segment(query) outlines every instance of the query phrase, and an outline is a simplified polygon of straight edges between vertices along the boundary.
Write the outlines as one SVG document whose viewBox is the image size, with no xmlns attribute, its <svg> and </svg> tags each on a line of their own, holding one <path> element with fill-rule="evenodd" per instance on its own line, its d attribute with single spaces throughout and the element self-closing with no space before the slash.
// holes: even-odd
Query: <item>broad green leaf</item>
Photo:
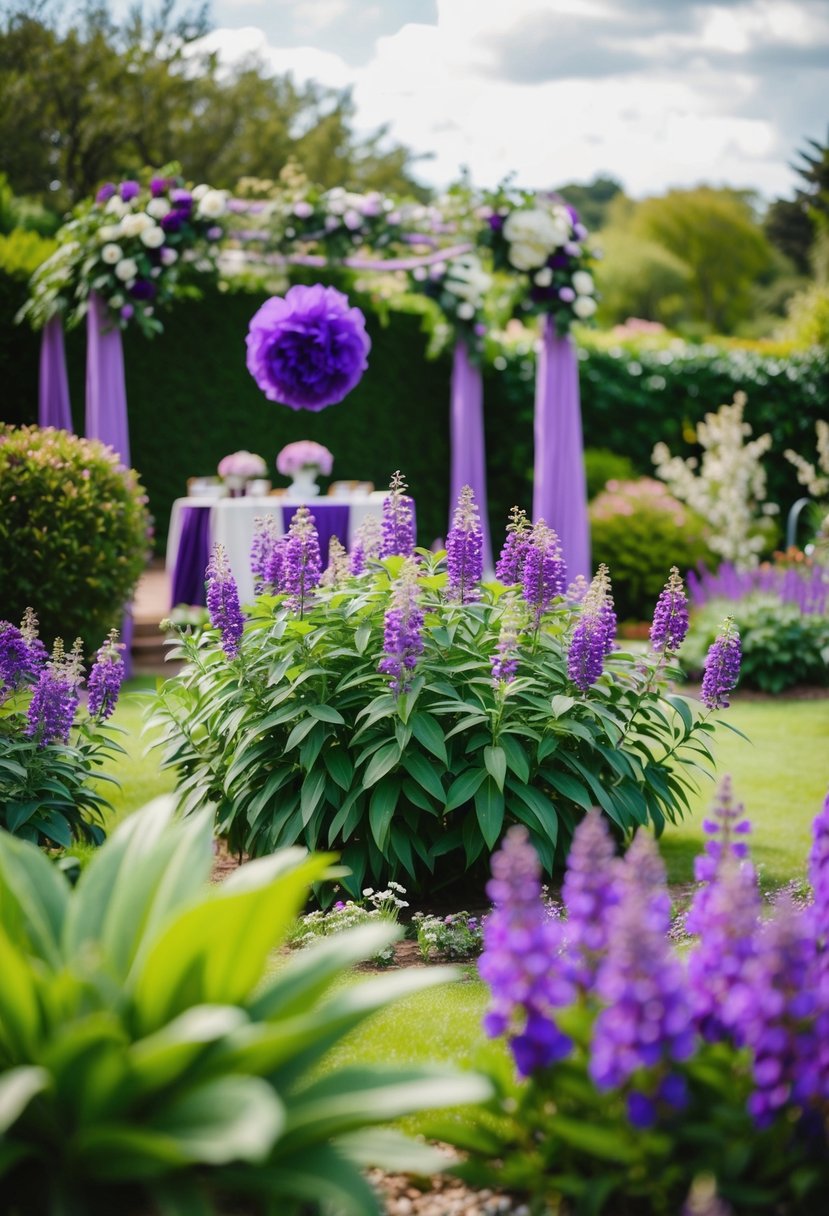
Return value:
<svg viewBox="0 0 829 1216">
<path fill-rule="evenodd" d="M 219 1078 L 192 1090 L 179 1100 L 164 1104 L 161 1113 L 149 1122 L 149 1128 L 171 1138 L 184 1154 L 186 1159 L 196 1163 L 219 1165 L 235 1161 L 264 1162 L 285 1124 L 285 1110 L 273 1089 L 264 1081 L 255 1077 L 236 1076 Z"/>
<path fill-rule="evenodd" d="M 448 812 L 464 804 L 473 798 L 476 791 L 486 777 L 486 771 L 481 768 L 470 768 L 458 776 L 453 782 L 449 789 L 446 799 L 446 811 Z"/>
<path fill-rule="evenodd" d="M 353 765 L 346 747 L 328 746 L 323 755 L 323 760 L 327 770 L 334 781 L 342 790 L 347 791 L 350 787 L 353 775 Z"/>
<path fill-rule="evenodd" d="M 413 750 L 403 754 L 403 765 L 412 778 L 429 794 L 443 805 L 445 793 L 437 770 L 434 763 L 430 763 L 423 754 Z"/>
<path fill-rule="evenodd" d="M 496 783 L 499 791 L 503 791 L 507 765 L 507 758 L 504 749 L 500 746 L 486 746 L 484 750 L 484 763 L 487 771 Z"/>
<path fill-rule="evenodd" d="M 443 730 L 435 718 L 430 714 L 423 712 L 419 712 L 412 715 L 409 721 L 414 735 L 418 742 L 445 764 L 447 763 L 447 754 Z"/>
<path fill-rule="evenodd" d="M 15 940 L 26 942 L 27 948 L 54 968 L 60 964 L 60 938 L 69 900 L 70 887 L 57 867 L 47 859 L 41 850 L 4 832 L 0 832 L 0 921 L 13 935 Z"/>
<path fill-rule="evenodd" d="M 551 1135 L 556 1135 L 569 1144 L 601 1160 L 613 1161 L 625 1164 L 634 1162 L 639 1154 L 637 1148 L 618 1126 L 607 1127 L 588 1120 L 583 1121 L 557 1114 L 549 1115 L 547 1126 Z"/>
<path fill-rule="evenodd" d="M 324 794 L 326 785 L 326 773 L 319 767 L 303 778 L 300 800 L 300 807 L 303 826 L 307 826 L 312 815 Z"/>
<path fill-rule="evenodd" d="M 396 740 L 392 740 L 381 747 L 375 752 L 365 769 L 362 779 L 363 788 L 368 788 L 377 782 L 394 768 L 399 762 L 401 755 L 401 750 Z"/>
<path fill-rule="evenodd" d="M 339 725 L 345 724 L 345 720 L 340 712 L 332 706 L 326 704 L 306 705 L 306 712 L 312 717 L 318 720 Z"/>
<path fill-rule="evenodd" d="M 0 925 L 0 1016 L 0 1049 L 5 1043 L 7 1052 L 0 1051 L 0 1059 L 32 1059 L 35 1055 L 35 1045 L 40 1040 L 42 1017 L 36 984 L 36 974 L 28 959 L 10 940 L 4 928 Z"/>
<path fill-rule="evenodd" d="M 142 1039 L 131 1046 L 127 1054 L 131 1080 L 125 1090 L 130 1102 L 134 1102 L 137 1097 L 159 1091 L 180 1081 L 190 1067 L 209 1051 L 216 1042 L 229 1036 L 241 1027 L 249 1024 L 249 1019 L 242 1009 L 231 1006 L 202 1005 L 192 1007 L 153 1034 Z"/>
<path fill-rule="evenodd" d="M 0 1075 L 0 1134 L 4 1133 L 12 1126 L 34 1097 L 48 1088 L 50 1083 L 49 1073 L 43 1067 L 23 1066 L 10 1069 Z"/>
<path fill-rule="evenodd" d="M 483 838 L 489 850 L 493 849 L 500 835 L 503 825 L 505 806 L 503 794 L 492 777 L 488 776 L 484 782 L 478 788 L 474 796 L 477 819 Z"/>
<path fill-rule="evenodd" d="M 576 703 L 575 698 L 563 695 L 555 695 L 551 701 L 551 710 L 554 717 L 559 718 L 568 712 Z"/>
<path fill-rule="evenodd" d="M 369 824 L 374 841 L 381 852 L 385 853 L 391 823 L 397 803 L 400 791 L 400 781 L 395 777 L 387 777 L 378 783 L 372 795 L 369 808 Z"/>
</svg>

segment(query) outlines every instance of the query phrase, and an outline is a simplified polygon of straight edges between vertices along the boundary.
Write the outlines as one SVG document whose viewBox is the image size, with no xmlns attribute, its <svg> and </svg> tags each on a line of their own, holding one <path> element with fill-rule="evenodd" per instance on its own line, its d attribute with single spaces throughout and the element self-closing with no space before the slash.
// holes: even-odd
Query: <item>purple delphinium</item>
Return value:
<svg viewBox="0 0 829 1216">
<path fill-rule="evenodd" d="M 281 589 L 291 597 L 289 602 L 292 610 L 302 617 L 315 588 L 319 585 L 322 569 L 319 539 L 314 518 L 306 506 L 300 506 L 294 515 L 286 538 L 281 578 Z"/>
<path fill-rule="evenodd" d="M 381 531 L 379 522 L 374 515 L 368 515 L 358 527 L 349 556 L 349 570 L 352 575 L 360 575 L 365 571 L 367 561 L 379 559 L 381 542 Z"/>
<path fill-rule="evenodd" d="M 514 680 L 518 666 L 518 642 L 522 619 L 519 603 L 513 593 L 508 593 L 502 601 L 503 610 L 499 635 L 495 653 L 490 657 L 493 684 L 509 684 Z"/>
<path fill-rule="evenodd" d="M 705 659 L 701 695 L 702 702 L 708 709 L 717 709 L 729 707 L 728 695 L 735 687 L 739 678 L 741 658 L 741 646 L 740 637 L 732 618 L 726 618 L 723 629 L 709 649 Z"/>
<path fill-rule="evenodd" d="M 88 678 L 88 709 L 89 715 L 103 721 L 110 718 L 116 707 L 122 683 L 125 677 L 125 665 L 121 654 L 122 646 L 118 644 L 118 630 L 112 629 L 107 640 L 97 651 L 96 658 Z"/>
<path fill-rule="evenodd" d="M 65 654 L 62 641 L 57 639 L 50 659 L 40 673 L 27 712 L 27 725 L 24 732 L 27 737 L 36 739 L 39 749 L 56 742 L 67 743 L 79 701 L 79 686 L 82 677 L 81 658 L 81 644 L 78 639 L 69 655 Z"/>
<path fill-rule="evenodd" d="M 566 956 L 568 972 L 574 984 L 586 994 L 591 990 L 597 969 L 607 950 L 609 915 L 619 900 L 619 886 L 616 875 L 617 865 L 614 846 L 604 815 L 598 809 L 590 810 L 575 829 L 562 887 L 562 897 L 567 916 L 566 931 Z"/>
<path fill-rule="evenodd" d="M 227 656 L 232 659 L 239 655 L 244 628 L 244 618 L 241 609 L 237 585 L 234 578 L 223 546 L 216 543 L 207 568 L 207 607 L 211 625 L 221 632 L 222 648 Z"/>
<path fill-rule="evenodd" d="M 495 568 L 496 577 L 505 585 L 515 585 L 523 582 L 525 560 L 530 541 L 531 528 L 525 511 L 516 506 L 512 508 L 503 547 Z"/>
<path fill-rule="evenodd" d="M 566 569 L 558 536 L 542 519 L 535 524 L 530 535 L 530 542 L 525 556 L 522 585 L 524 599 L 532 606 L 536 629 L 555 596 L 563 594 L 566 588 Z"/>
<path fill-rule="evenodd" d="M 483 535 L 473 489 L 466 484 L 461 490 L 446 543 L 449 599 L 464 604 L 474 602 L 480 599 L 479 583 L 483 573 Z"/>
<path fill-rule="evenodd" d="M 413 555 L 415 544 L 415 532 L 412 499 L 406 495 L 407 486 L 404 478 L 400 471 L 396 471 L 390 481 L 390 492 L 383 502 L 381 530 L 380 557 L 398 556 L 409 557 Z"/>
<path fill-rule="evenodd" d="M 270 515 L 257 516 L 254 521 L 254 531 L 250 552 L 250 568 L 254 583 L 254 590 L 257 595 L 262 593 L 266 584 L 271 583 L 277 588 L 280 580 L 271 578 L 274 551 L 284 539 L 279 533 L 276 516 Z M 276 574 L 281 571 L 281 558 L 277 564 Z"/>
<path fill-rule="evenodd" d="M 813 824 L 813 841 L 809 856 L 808 876 L 813 892 L 813 902 L 807 914 L 810 920 L 815 953 L 814 964 L 814 981 L 819 1010 L 817 1031 L 820 1075 L 819 1089 L 821 1098 L 825 1101 L 829 1100 L 829 794 Z"/>
<path fill-rule="evenodd" d="M 9 621 L 0 621 L 0 702 L 19 686 L 29 674 L 31 658 L 29 648 L 20 629 Z"/>
<path fill-rule="evenodd" d="M 312 286 L 293 285 L 283 297 L 271 297 L 251 319 L 247 340 L 247 368 L 267 398 L 295 409 L 320 410 L 343 399 L 357 384 L 365 371 L 371 343 L 366 331 L 364 314 L 357 308 L 350 306 L 346 296 L 334 288 L 316 284 Z"/>
<path fill-rule="evenodd" d="M 595 1021 L 588 1072 L 600 1090 L 624 1088 L 640 1070 L 652 1070 L 648 1081 L 637 1079 L 636 1086 L 628 1092 L 628 1117 L 635 1127 L 648 1127 L 656 1120 L 660 1103 L 679 1109 L 687 1101 L 683 1077 L 675 1071 L 675 1065 L 689 1058 L 694 1049 L 695 1039 L 684 969 L 669 943 L 670 901 L 665 884 L 664 868 L 653 840 L 641 828 L 618 870 L 620 887 L 619 901 L 609 916 L 608 951 L 597 972 L 595 992 L 604 1006 Z"/>
<path fill-rule="evenodd" d="M 417 567 L 413 559 L 407 559 L 394 585 L 391 597 L 391 605 L 384 616 L 384 656 L 378 664 L 378 671 L 390 677 L 390 689 L 396 694 L 402 694 L 408 691 L 410 684 L 408 677 L 415 667 L 419 656 L 423 653 L 424 645 L 422 634 L 424 613 L 420 605 L 417 581 Z"/>
<path fill-rule="evenodd" d="M 124 202 L 128 202 L 137 197 L 140 193 L 140 184 L 134 180 L 128 179 L 121 182 L 120 187 L 120 197 Z"/>
<path fill-rule="evenodd" d="M 650 634 L 650 642 L 654 650 L 677 651 L 683 642 L 689 627 L 688 601 L 678 567 L 672 566 L 669 578 L 662 591 L 655 606 Z"/>
<path fill-rule="evenodd" d="M 750 826 L 744 818 L 742 805 L 733 801 L 730 778 L 726 776 L 721 783 L 713 810 L 714 818 L 703 823 L 708 838 L 703 852 L 695 861 L 695 878 L 704 884 L 698 889 L 686 918 L 685 928 L 696 940 L 688 956 L 688 971 L 693 1011 L 698 1028 L 705 1039 L 713 1041 L 728 1037 L 740 1043 L 740 1026 L 743 1010 L 754 999 L 745 981 L 746 964 L 755 953 L 755 939 L 760 924 L 761 900 L 754 866 L 746 859 L 746 846 L 741 838 L 747 834 Z"/>
<path fill-rule="evenodd" d="M 495 907 L 486 920 L 483 933 L 484 949 L 479 962 L 479 973 L 490 989 L 490 1002 L 483 1024 L 486 1034 L 491 1037 L 507 1034 L 517 1069 L 525 1077 L 567 1056 L 572 1048 L 571 1040 L 560 1031 L 554 1019 L 554 1010 L 572 1003 L 574 993 L 559 964 L 561 949 L 561 923 L 547 915 L 541 897 L 541 867 L 524 827 L 511 827 L 500 848 L 492 857 L 492 878 L 486 890 Z"/>
<path fill-rule="evenodd" d="M 29 651 L 29 677 L 37 676 L 46 664 L 49 657 L 47 649 L 39 636 L 39 625 L 37 617 L 31 607 L 26 607 L 20 629 Z"/>
<path fill-rule="evenodd" d="M 608 592 L 610 586 L 606 566 L 600 566 L 582 602 L 580 617 L 573 631 L 568 650 L 567 661 L 569 678 L 582 692 L 586 692 L 596 681 L 602 673 L 605 655 L 612 650 L 615 640 L 616 618 Z"/>
<path fill-rule="evenodd" d="M 342 585 L 350 573 L 348 556 L 344 547 L 336 536 L 331 536 L 329 540 L 328 563 L 321 577 L 321 584 L 327 587 L 337 587 Z"/>
</svg>

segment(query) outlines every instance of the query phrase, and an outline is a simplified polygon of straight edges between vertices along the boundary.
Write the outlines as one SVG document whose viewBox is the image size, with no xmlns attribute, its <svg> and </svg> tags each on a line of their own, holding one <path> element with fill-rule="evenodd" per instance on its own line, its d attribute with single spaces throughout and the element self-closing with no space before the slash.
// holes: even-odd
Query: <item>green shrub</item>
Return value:
<svg viewBox="0 0 829 1216">
<path fill-rule="evenodd" d="M 604 448 L 587 448 L 584 452 L 584 457 L 588 499 L 592 501 L 605 487 L 609 480 L 625 481 L 634 478 L 636 471 L 630 459 Z"/>
<path fill-rule="evenodd" d="M 483 866 L 505 823 L 525 822 L 550 872 L 566 851 L 572 828 L 585 809 L 598 802 L 622 834 L 649 820 L 659 829 L 683 814 L 685 770 L 664 759 L 670 751 L 681 756 L 698 727 L 685 700 L 663 697 L 659 662 L 617 653 L 608 658 L 598 682 L 582 695 L 567 676 L 568 646 L 582 607 L 559 596 L 536 629 L 528 614 L 515 626 L 521 608 L 499 583 L 483 585 L 480 603 L 448 603 L 443 557 L 421 550 L 416 587 L 425 616 L 424 647 L 408 693 L 395 695 L 377 667 L 383 656 L 385 613 L 392 607 L 403 558 L 387 558 L 367 574 L 316 592 L 299 619 L 282 596 L 261 596 L 245 629 L 238 658 L 227 659 L 214 629 L 182 641 L 188 667 L 161 688 L 155 718 L 166 766 L 177 767 L 182 807 L 189 812 L 206 790 L 217 805 L 217 829 L 234 850 L 262 854 L 302 839 L 309 847 L 337 847 L 352 873 L 342 883 L 354 898 L 367 882 L 400 881 L 412 893 L 450 885 L 458 898 L 465 880 L 480 894 Z M 491 665 L 503 629 L 517 628 L 518 679 L 493 682 Z"/>
<path fill-rule="evenodd" d="M 37 604 L 41 631 L 49 646 L 56 636 L 82 638 L 88 654 L 112 628 L 120 625 L 125 604 L 129 603 L 147 559 L 149 519 L 143 489 L 134 471 L 123 468 L 114 452 L 100 443 L 49 428 L 25 427 L 17 429 L 0 424 L 0 569 L 3 573 L 3 612 L 10 619 L 20 619 L 28 605 Z"/>
<path fill-rule="evenodd" d="M 311 883 L 325 876 L 331 859 L 293 850 L 243 867 L 220 885 L 208 883 L 212 860 L 212 815 L 205 811 L 183 822 L 172 818 L 170 801 L 162 799 L 129 818 L 95 856 L 73 889 L 37 848 L 0 833 L 0 1177 L 3 1211 L 11 1216 L 146 1216 L 150 1212 L 211 1214 L 230 1211 L 295 1216 L 329 1212 L 379 1216 L 379 1206 L 357 1163 L 399 1167 L 402 1157 L 414 1168 L 436 1169 L 435 1154 L 401 1138 L 364 1130 L 413 1110 L 479 1100 L 490 1092 L 481 1078 L 425 1068 L 344 1068 L 319 1072 L 319 1060 L 342 1036 L 392 999 L 452 977 L 453 972 L 408 972 L 347 986 L 337 982 L 347 969 L 395 935 L 393 926 L 367 926 L 321 942 L 271 971 L 269 953 L 283 941 Z"/>
<path fill-rule="evenodd" d="M 627 482 L 610 482 L 605 490 L 592 503 L 589 511 L 593 562 L 605 562 L 612 570 L 616 611 L 620 620 L 649 620 L 664 583 L 666 570 L 673 564 L 684 570 L 711 556 L 705 538 L 705 524 L 700 518 L 670 495 L 662 483 L 652 479 L 644 478 Z"/>
<path fill-rule="evenodd" d="M 741 686 L 777 694 L 796 685 L 829 685 L 829 616 L 803 613 L 796 604 L 785 602 L 774 594 L 755 592 L 740 600 L 713 599 L 693 614 L 690 629 L 681 651 L 683 663 L 691 673 L 701 673 L 707 648 L 713 640 L 725 616 L 732 617 L 740 634 L 742 647 Z"/>
</svg>

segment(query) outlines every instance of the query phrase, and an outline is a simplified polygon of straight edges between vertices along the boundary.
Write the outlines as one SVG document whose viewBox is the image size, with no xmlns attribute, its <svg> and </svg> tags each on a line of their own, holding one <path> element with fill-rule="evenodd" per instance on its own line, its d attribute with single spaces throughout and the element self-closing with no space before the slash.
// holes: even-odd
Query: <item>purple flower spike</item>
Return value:
<svg viewBox="0 0 829 1216">
<path fill-rule="evenodd" d="M 814 964 L 814 984 L 818 997 L 820 1010 L 817 1027 L 819 1047 L 818 1065 L 820 1070 L 819 1093 L 824 1101 L 829 1100 L 829 794 L 821 811 L 813 823 L 813 842 L 809 857 L 808 877 L 813 891 L 813 903 L 808 913 L 810 920 L 815 953 Z"/>
<path fill-rule="evenodd" d="M 22 632 L 18 627 L 7 621 L 0 621 L 0 703 L 21 684 L 30 671 L 30 651 Z"/>
<path fill-rule="evenodd" d="M 381 527 L 374 515 L 366 517 L 357 530 L 349 557 L 349 572 L 353 575 L 359 575 L 365 572 L 367 561 L 378 559 L 380 554 L 381 540 Z"/>
<path fill-rule="evenodd" d="M 580 691 L 586 692 L 596 681 L 602 673 L 604 656 L 612 650 L 615 642 L 616 618 L 609 592 L 610 584 L 606 565 L 601 564 L 582 602 L 581 616 L 573 632 L 568 652 L 568 676 Z"/>
<path fill-rule="evenodd" d="M 140 186 L 138 182 L 133 180 L 124 180 L 120 186 L 120 196 L 123 202 L 128 202 L 137 197 L 140 193 Z"/>
<path fill-rule="evenodd" d="M 220 631 L 222 640 L 222 648 L 229 659 L 237 657 L 240 651 L 244 627 L 244 618 L 241 609 L 237 586 L 232 574 L 224 548 L 218 544 L 214 547 L 207 569 L 207 606 L 211 625 Z"/>
<path fill-rule="evenodd" d="M 407 485 L 401 473 L 397 470 L 390 481 L 390 493 L 383 503 L 380 552 L 380 557 L 399 556 L 410 557 L 414 554 L 415 540 L 413 505 L 411 498 L 406 495 Z"/>
<path fill-rule="evenodd" d="M 705 660 L 701 696 L 702 703 L 709 709 L 727 708 L 729 704 L 728 695 L 735 687 L 739 678 L 741 658 L 741 647 L 740 638 L 732 619 L 727 617 L 722 632 L 710 647 Z"/>
<path fill-rule="evenodd" d="M 518 642 L 521 626 L 523 622 L 519 603 L 513 593 L 504 596 L 500 632 L 495 654 L 490 657 L 492 669 L 492 680 L 495 685 L 512 683 L 517 672 L 519 659 L 518 652 Z"/>
<path fill-rule="evenodd" d="M 290 596 L 289 605 L 301 618 L 312 597 L 314 589 L 319 585 L 322 569 L 322 563 L 318 535 L 313 517 L 307 507 L 301 506 L 294 514 L 285 543 L 280 588 Z"/>
<path fill-rule="evenodd" d="M 484 1019 L 484 1031 L 491 1037 L 507 1034 L 519 1074 L 525 1076 L 549 1066 L 571 1053 L 572 1041 L 560 1031 L 554 1019 L 554 1010 L 570 1004 L 575 996 L 561 966 L 561 924 L 546 914 L 541 896 L 541 867 L 524 827 L 512 827 L 492 859 L 492 879 L 486 889 L 495 907 L 484 926 L 484 951 L 479 962 L 479 971 L 490 990 L 490 1004 Z"/>
<path fill-rule="evenodd" d="M 378 665 L 378 671 L 391 677 L 390 688 L 396 694 L 403 694 L 410 689 L 409 677 L 424 649 L 422 634 L 424 614 L 419 602 L 417 579 L 417 567 L 413 559 L 407 559 L 392 592 L 391 607 L 386 611 L 384 621 L 384 656 Z"/>
<path fill-rule="evenodd" d="M 117 643 L 118 631 L 113 629 L 110 633 L 106 642 L 99 649 L 88 680 L 88 709 L 89 715 L 103 721 L 111 717 L 116 707 L 122 683 L 125 677 L 125 667 L 121 652 L 124 646 Z"/>
<path fill-rule="evenodd" d="M 38 748 L 43 748 L 57 742 L 67 744 L 79 700 L 78 687 L 82 677 L 81 660 L 81 642 L 77 641 L 71 653 L 66 656 L 61 640 L 57 639 L 50 659 L 39 675 L 27 713 L 26 737 L 37 739 Z"/>
<path fill-rule="evenodd" d="M 367 356 L 371 345 L 362 311 L 349 305 L 347 297 L 335 289 L 317 284 L 311 287 L 296 285 L 289 289 L 284 297 L 271 297 L 251 319 L 247 339 L 247 368 L 266 397 L 295 409 L 321 410 L 342 400 L 357 385 L 367 366 Z"/>
<path fill-rule="evenodd" d="M 616 876 L 616 861 L 614 845 L 604 817 L 600 810 L 590 810 L 575 830 L 562 888 L 562 897 L 567 914 L 566 937 L 567 963 L 571 980 L 585 993 L 590 990 L 600 963 L 604 957 L 607 949 L 610 913 L 619 901 L 619 887 Z"/>
<path fill-rule="evenodd" d="M 562 555 L 558 535 L 541 518 L 533 527 L 524 563 L 523 580 L 523 597 L 534 611 L 536 629 L 543 615 L 547 611 L 555 597 L 564 593 L 567 585 L 565 564 Z"/>
<path fill-rule="evenodd" d="M 275 549 L 284 538 L 278 532 L 276 519 L 273 515 L 257 516 L 254 521 L 254 532 L 250 553 L 250 569 L 253 577 L 255 594 L 261 594 L 266 584 L 271 583 L 278 587 L 279 579 L 275 580 L 269 577 Z M 281 570 L 281 558 L 279 564 Z"/>
<path fill-rule="evenodd" d="M 479 583 L 483 573 L 483 537 L 478 511 L 472 488 L 467 485 L 462 488 L 454 514 L 453 523 L 448 535 L 446 545 L 450 600 L 464 604 L 474 602 L 480 599 Z"/>
<path fill-rule="evenodd" d="M 496 577 L 503 583 L 509 585 L 521 584 L 523 580 L 525 559 L 530 542 L 530 525 L 525 511 L 517 507 L 513 507 L 510 513 L 510 521 L 507 526 L 507 532 L 504 544 L 496 566 Z"/>
<path fill-rule="evenodd" d="M 655 607 L 650 634 L 650 641 L 654 650 L 677 651 L 683 642 L 689 627 L 688 602 L 683 583 L 678 568 L 674 566 Z"/>
</svg>

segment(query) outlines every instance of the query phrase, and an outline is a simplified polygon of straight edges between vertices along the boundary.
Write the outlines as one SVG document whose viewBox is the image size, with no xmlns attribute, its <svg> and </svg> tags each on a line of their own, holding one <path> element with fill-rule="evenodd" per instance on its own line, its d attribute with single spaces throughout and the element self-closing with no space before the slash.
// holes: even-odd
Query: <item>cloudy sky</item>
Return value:
<svg viewBox="0 0 829 1216">
<path fill-rule="evenodd" d="M 420 179 L 439 187 L 457 178 L 460 166 L 467 165 L 477 186 L 492 186 L 513 170 L 520 185 L 541 188 L 607 173 L 619 179 L 634 197 L 701 182 L 754 188 L 767 197 L 790 194 L 796 178 L 788 164 L 808 136 L 825 142 L 829 128 L 829 0 L 287 0 L 212 0 L 213 42 L 229 58 L 259 51 L 278 72 L 354 90 L 357 129 L 367 131 L 388 123 L 391 135 L 417 152 L 434 154 L 417 166 Z"/>
</svg>

